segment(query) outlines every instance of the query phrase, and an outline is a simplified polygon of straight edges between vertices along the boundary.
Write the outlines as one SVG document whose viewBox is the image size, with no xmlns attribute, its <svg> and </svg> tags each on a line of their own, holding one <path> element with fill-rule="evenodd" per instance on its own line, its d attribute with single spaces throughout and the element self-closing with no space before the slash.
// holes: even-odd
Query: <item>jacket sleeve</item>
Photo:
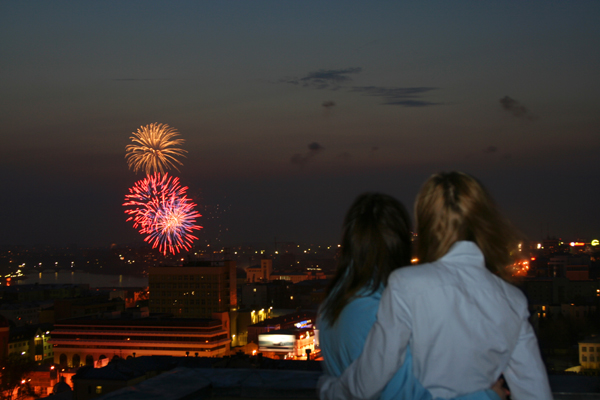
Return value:
<svg viewBox="0 0 600 400">
<path fill-rule="evenodd" d="M 391 275 L 386 289 L 383 293 L 377 314 L 377 320 L 370 331 L 361 354 L 344 372 L 339 378 L 328 375 L 324 375 L 319 379 L 318 388 L 320 399 L 371 399 L 378 398 L 384 388 L 404 362 L 406 355 L 406 351 L 411 335 L 411 316 L 409 307 L 407 303 L 410 299 L 409 290 L 396 280 L 394 275 Z M 488 389 L 455 398 L 455 400 L 499 400 L 498 395 L 490 389 Z M 412 400 L 433 400 L 430 392 L 423 388 L 418 381 L 405 383 L 413 385 L 411 396 Z M 410 374 L 413 380 L 417 379 Z"/>
<path fill-rule="evenodd" d="M 403 363 L 406 350 L 411 334 L 411 321 L 409 309 L 404 299 L 398 294 L 403 292 L 397 288 L 398 282 L 392 275 L 382 296 L 377 315 L 377 320 L 369 333 L 363 350 L 359 358 L 350 365 L 339 378 L 324 375 L 319 381 L 318 385 L 319 397 L 323 399 L 368 399 L 377 398 L 388 382 Z"/>
<path fill-rule="evenodd" d="M 546 400 L 552 399 L 552 395 L 545 367 L 542 361 L 537 340 L 532 328 L 527 319 L 527 313 L 522 322 L 517 344 L 512 354 L 504 374 L 510 389 L 512 399 L 517 400 L 535 399 Z"/>
</svg>

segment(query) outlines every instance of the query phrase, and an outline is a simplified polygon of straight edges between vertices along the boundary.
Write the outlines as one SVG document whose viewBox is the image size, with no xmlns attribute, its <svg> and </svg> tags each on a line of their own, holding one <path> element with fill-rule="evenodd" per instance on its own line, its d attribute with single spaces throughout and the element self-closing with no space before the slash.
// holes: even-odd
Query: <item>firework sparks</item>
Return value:
<svg viewBox="0 0 600 400">
<path fill-rule="evenodd" d="M 169 177 L 166 173 L 163 175 L 155 173 L 135 183 L 133 187 L 129 189 L 130 194 L 126 195 L 124 206 L 131 206 L 135 207 L 124 212 L 132 216 L 126 220 L 134 222 L 134 228 L 141 226 L 142 229 L 151 224 L 155 215 L 155 210 L 159 208 L 160 204 L 164 202 L 172 196 L 184 196 L 188 187 L 182 187 L 179 182 L 179 178 Z"/>
<path fill-rule="evenodd" d="M 130 137 L 134 144 L 130 144 L 126 146 L 126 157 L 129 168 L 135 170 L 133 172 L 144 171 L 148 174 L 155 172 L 164 172 L 169 169 L 173 168 L 179 170 L 175 164 L 184 165 L 176 158 L 180 156 L 185 157 L 186 150 L 176 147 L 184 143 L 184 139 L 173 139 L 179 134 L 177 130 L 166 124 L 153 123 L 145 126 L 140 127 L 137 131 L 132 133 L 134 136 Z"/>
<path fill-rule="evenodd" d="M 173 255 L 183 249 L 189 250 L 194 239 L 199 239 L 191 233 L 195 229 L 200 230 L 202 227 L 195 225 L 196 218 L 201 216 L 198 212 L 194 210 L 195 204 L 185 197 L 172 196 L 166 201 L 160 204 L 159 208 L 156 209 L 156 213 L 152 224 L 148 225 L 139 232 L 149 234 L 144 240 L 152 244 L 153 248 L 158 247 L 160 251 L 165 255 L 168 249 Z"/>
<path fill-rule="evenodd" d="M 187 198 L 185 194 L 188 188 L 180 186 L 179 179 L 156 173 L 135 183 L 126 196 L 124 206 L 131 207 L 124 211 L 130 216 L 126 221 L 133 221 L 134 228 L 139 228 L 140 234 L 147 234 L 145 241 L 152 244 L 154 248 L 158 247 L 164 255 L 168 250 L 173 254 L 184 249 L 188 250 L 196 236 L 192 235 L 193 230 L 198 230 L 203 228 L 195 224 L 197 218 L 202 216 L 193 208 L 197 205 Z"/>
</svg>

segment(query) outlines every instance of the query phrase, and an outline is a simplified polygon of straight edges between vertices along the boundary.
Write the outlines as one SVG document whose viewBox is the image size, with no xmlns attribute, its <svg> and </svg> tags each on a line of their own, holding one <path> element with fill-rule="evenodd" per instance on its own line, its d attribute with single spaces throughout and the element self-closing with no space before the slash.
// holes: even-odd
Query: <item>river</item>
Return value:
<svg viewBox="0 0 600 400">
<path fill-rule="evenodd" d="M 115 287 L 119 288 L 132 287 L 148 287 L 148 277 L 112 274 L 98 274 L 81 271 L 60 271 L 54 272 L 50 271 L 31 274 L 26 276 L 25 279 L 13 280 L 13 284 L 21 285 L 26 284 L 89 284 L 91 288 L 106 287 Z"/>
</svg>

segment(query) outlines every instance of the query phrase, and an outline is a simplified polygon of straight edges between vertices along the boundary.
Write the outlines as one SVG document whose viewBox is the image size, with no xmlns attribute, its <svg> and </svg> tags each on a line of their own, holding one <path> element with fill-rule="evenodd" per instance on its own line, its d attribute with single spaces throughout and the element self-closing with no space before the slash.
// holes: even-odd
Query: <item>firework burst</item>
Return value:
<svg viewBox="0 0 600 400">
<path fill-rule="evenodd" d="M 194 239 L 199 239 L 192 234 L 193 230 L 203 228 L 195 224 L 196 218 L 201 216 L 198 212 L 194 210 L 195 204 L 185 197 L 172 196 L 155 210 L 155 215 L 152 224 L 148 225 L 139 232 L 149 235 L 144 240 L 152 244 L 153 248 L 158 247 L 160 251 L 165 255 L 168 249 L 173 255 L 183 249 L 189 250 Z"/>
<path fill-rule="evenodd" d="M 195 224 L 197 218 L 202 216 L 193 208 L 197 205 L 187 198 L 185 194 L 188 188 L 180 185 L 178 178 L 168 177 L 168 174 L 155 173 L 135 183 L 126 196 L 124 206 L 129 208 L 124 211 L 130 216 L 126 221 L 133 221 L 134 228 L 139 228 L 140 234 L 147 234 L 145 241 L 151 243 L 155 249 L 157 246 L 164 255 L 168 250 L 173 254 L 184 249 L 188 250 L 196 236 L 192 235 L 193 230 L 198 230 L 203 228 Z"/>
<path fill-rule="evenodd" d="M 145 126 L 140 127 L 137 131 L 132 133 L 134 136 L 130 137 L 134 144 L 130 144 L 126 146 L 126 157 L 129 168 L 135 172 L 144 171 L 148 174 L 155 172 L 164 172 L 169 169 L 173 168 L 179 171 L 175 164 L 183 165 L 176 157 L 185 157 L 186 150 L 176 147 L 184 143 L 184 139 L 174 139 L 179 134 L 177 130 L 166 124 L 153 123 Z"/>
<path fill-rule="evenodd" d="M 131 208 L 124 211 L 131 216 L 126 221 L 134 221 L 134 229 L 139 226 L 143 229 L 152 223 L 155 215 L 155 211 L 159 208 L 161 203 L 163 203 L 172 196 L 184 196 L 188 187 L 182 187 L 179 182 L 179 178 L 169 177 L 166 173 L 163 175 L 155 173 L 135 183 L 133 187 L 129 189 L 130 194 L 125 196 L 126 201 L 123 205 Z"/>
</svg>

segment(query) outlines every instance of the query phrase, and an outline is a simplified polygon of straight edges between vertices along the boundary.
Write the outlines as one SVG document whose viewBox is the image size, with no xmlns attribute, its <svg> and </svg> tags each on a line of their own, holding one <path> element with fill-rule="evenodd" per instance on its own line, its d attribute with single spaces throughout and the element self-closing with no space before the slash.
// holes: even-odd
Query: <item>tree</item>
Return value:
<svg viewBox="0 0 600 400">
<path fill-rule="evenodd" d="M 27 377 L 33 370 L 35 363 L 27 358 L 17 354 L 12 354 L 0 361 L 0 399 L 12 400 L 18 398 L 18 394 L 22 392 L 21 388 L 26 389 L 27 385 Z"/>
</svg>

